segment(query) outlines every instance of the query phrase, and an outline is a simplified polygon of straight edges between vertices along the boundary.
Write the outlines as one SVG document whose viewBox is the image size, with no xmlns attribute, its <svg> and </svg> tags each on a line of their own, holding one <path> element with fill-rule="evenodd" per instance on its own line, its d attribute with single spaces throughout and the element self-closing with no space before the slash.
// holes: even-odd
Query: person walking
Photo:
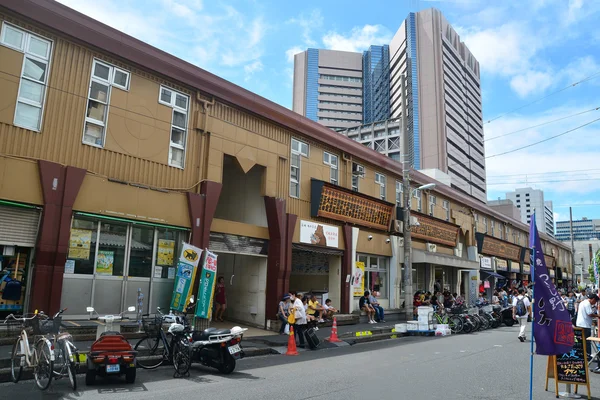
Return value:
<svg viewBox="0 0 600 400">
<path fill-rule="evenodd" d="M 295 324 L 293 325 L 295 338 L 298 343 L 299 347 L 304 347 L 305 343 L 304 334 L 307 323 L 306 312 L 302 299 L 302 294 L 298 294 L 296 291 L 292 291 L 289 293 L 292 304 L 290 308 L 289 313 L 294 312 L 296 320 Z"/>
<path fill-rule="evenodd" d="M 578 309 L 576 322 L 576 326 L 583 329 L 584 336 L 587 338 L 591 336 L 591 331 L 593 324 L 593 318 L 598 318 L 599 316 L 595 307 L 599 299 L 598 295 L 591 293 L 588 298 L 580 303 Z M 586 340 L 586 350 L 588 357 L 588 359 L 591 358 L 591 342 Z M 593 372 L 600 372 L 600 363 L 597 363 L 596 368 L 592 369 Z"/>
<path fill-rule="evenodd" d="M 223 315 L 227 307 L 226 300 L 225 286 L 224 281 L 224 277 L 222 276 L 217 279 L 215 294 L 215 303 L 216 307 L 215 314 L 213 320 L 215 321 L 219 321 L 223 322 Z"/>
<path fill-rule="evenodd" d="M 518 295 L 513 298 L 513 319 L 516 319 L 518 321 L 520 328 L 518 339 L 523 343 L 526 339 L 526 328 L 528 324 L 527 316 L 532 317 L 531 306 L 529 299 L 525 295 L 525 291 L 522 287 L 518 291 Z"/>
</svg>

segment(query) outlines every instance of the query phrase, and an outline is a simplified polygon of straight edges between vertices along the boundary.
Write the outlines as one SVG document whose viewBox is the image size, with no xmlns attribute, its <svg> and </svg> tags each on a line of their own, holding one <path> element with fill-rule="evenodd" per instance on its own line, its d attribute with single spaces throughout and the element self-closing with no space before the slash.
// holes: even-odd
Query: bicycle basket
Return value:
<svg viewBox="0 0 600 400">
<path fill-rule="evenodd" d="M 160 333 L 159 332 L 162 327 L 162 320 L 158 317 L 143 317 L 142 320 L 143 329 L 146 334 L 150 336 L 156 336 Z"/>
<path fill-rule="evenodd" d="M 42 319 L 38 317 L 32 320 L 31 321 L 31 325 L 34 335 L 39 335 L 58 334 L 60 330 L 62 319 L 62 317 L 57 317 L 53 319 Z"/>
<path fill-rule="evenodd" d="M 23 321 L 10 319 L 5 321 L 5 323 L 1 323 L 0 325 L 0 329 L 8 334 L 8 336 L 18 335 L 21 331 L 21 330 L 27 327 L 27 325 L 23 323 Z"/>
</svg>

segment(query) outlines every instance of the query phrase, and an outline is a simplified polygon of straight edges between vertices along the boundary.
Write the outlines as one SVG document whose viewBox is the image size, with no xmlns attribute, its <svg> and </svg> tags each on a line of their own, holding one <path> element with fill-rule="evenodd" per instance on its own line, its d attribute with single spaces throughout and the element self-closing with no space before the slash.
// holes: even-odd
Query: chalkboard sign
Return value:
<svg viewBox="0 0 600 400">
<path fill-rule="evenodd" d="M 588 384 L 588 370 L 586 348 L 586 342 L 583 333 L 583 329 L 579 328 L 574 328 L 574 345 L 571 351 L 561 355 L 557 355 L 555 359 L 556 365 L 556 370 L 555 379 L 560 383 L 583 384 Z"/>
</svg>

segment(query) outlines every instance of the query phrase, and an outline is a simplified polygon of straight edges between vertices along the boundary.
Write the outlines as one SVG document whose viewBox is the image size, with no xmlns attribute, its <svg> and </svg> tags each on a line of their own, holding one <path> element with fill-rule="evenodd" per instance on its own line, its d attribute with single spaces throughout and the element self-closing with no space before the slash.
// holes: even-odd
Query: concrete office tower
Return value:
<svg viewBox="0 0 600 400">
<path fill-rule="evenodd" d="M 415 169 L 438 169 L 452 176 L 452 186 L 482 201 L 486 202 L 485 160 L 479 64 L 439 10 L 430 9 L 410 14 L 390 42 L 391 118 L 401 117 L 401 98 L 400 87 L 402 74 L 407 76 L 408 122 L 411 148 L 409 152 Z"/>
<path fill-rule="evenodd" d="M 580 220 L 573 220 L 573 231 L 574 241 L 590 240 L 595 239 L 600 239 L 600 219 L 589 219 L 584 217 Z M 562 241 L 570 241 L 571 236 L 570 233 L 570 221 L 568 220 L 556 222 L 556 239 Z"/>
<path fill-rule="evenodd" d="M 390 115 L 390 76 L 389 61 L 389 45 L 377 46 L 372 45 L 368 50 L 363 53 L 363 124 L 369 124 L 375 122 L 387 120 Z"/>
<path fill-rule="evenodd" d="M 542 190 L 534 189 L 529 187 L 517 189 L 515 191 L 506 193 L 506 198 L 512 201 L 520 211 L 520 218 L 523 223 L 529 224 L 534 210 L 536 211 L 536 224 L 539 231 L 545 233 L 554 238 L 554 224 L 553 207 L 551 201 L 544 201 L 544 193 Z"/>
<path fill-rule="evenodd" d="M 293 109 L 296 112 L 337 131 L 362 124 L 363 116 L 363 58 L 361 53 L 316 49 L 309 49 L 294 56 Z"/>
</svg>

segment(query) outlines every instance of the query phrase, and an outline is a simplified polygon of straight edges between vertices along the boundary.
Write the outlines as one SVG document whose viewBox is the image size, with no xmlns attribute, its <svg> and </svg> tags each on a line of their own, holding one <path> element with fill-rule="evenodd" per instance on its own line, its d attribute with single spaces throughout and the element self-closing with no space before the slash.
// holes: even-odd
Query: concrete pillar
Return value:
<svg viewBox="0 0 600 400">
<path fill-rule="evenodd" d="M 351 312 L 352 302 L 352 287 L 350 282 L 346 282 L 346 278 L 348 275 L 352 275 L 354 262 L 356 255 L 355 247 L 355 242 L 353 239 L 353 229 L 348 223 L 342 226 L 344 246 L 344 252 L 342 258 L 341 272 L 340 276 L 341 294 L 341 298 L 340 309 L 341 313 L 347 313 Z M 356 234 L 356 241 L 358 237 Z"/>
<path fill-rule="evenodd" d="M 43 311 L 50 315 L 60 310 L 64 269 L 69 245 L 70 230 L 73 207 L 87 170 L 39 160 L 38 165 L 44 203 L 36 251 L 34 275 L 32 281 L 30 309 Z"/>
<path fill-rule="evenodd" d="M 392 309 L 398 308 L 397 304 L 398 305 L 400 301 L 400 290 L 399 292 L 400 284 L 400 279 L 399 279 L 401 268 L 401 264 L 400 260 L 404 259 L 399 257 L 399 237 L 391 235 L 390 237 L 391 243 L 392 253 L 392 257 L 390 258 L 389 275 L 389 308 Z"/>
</svg>

